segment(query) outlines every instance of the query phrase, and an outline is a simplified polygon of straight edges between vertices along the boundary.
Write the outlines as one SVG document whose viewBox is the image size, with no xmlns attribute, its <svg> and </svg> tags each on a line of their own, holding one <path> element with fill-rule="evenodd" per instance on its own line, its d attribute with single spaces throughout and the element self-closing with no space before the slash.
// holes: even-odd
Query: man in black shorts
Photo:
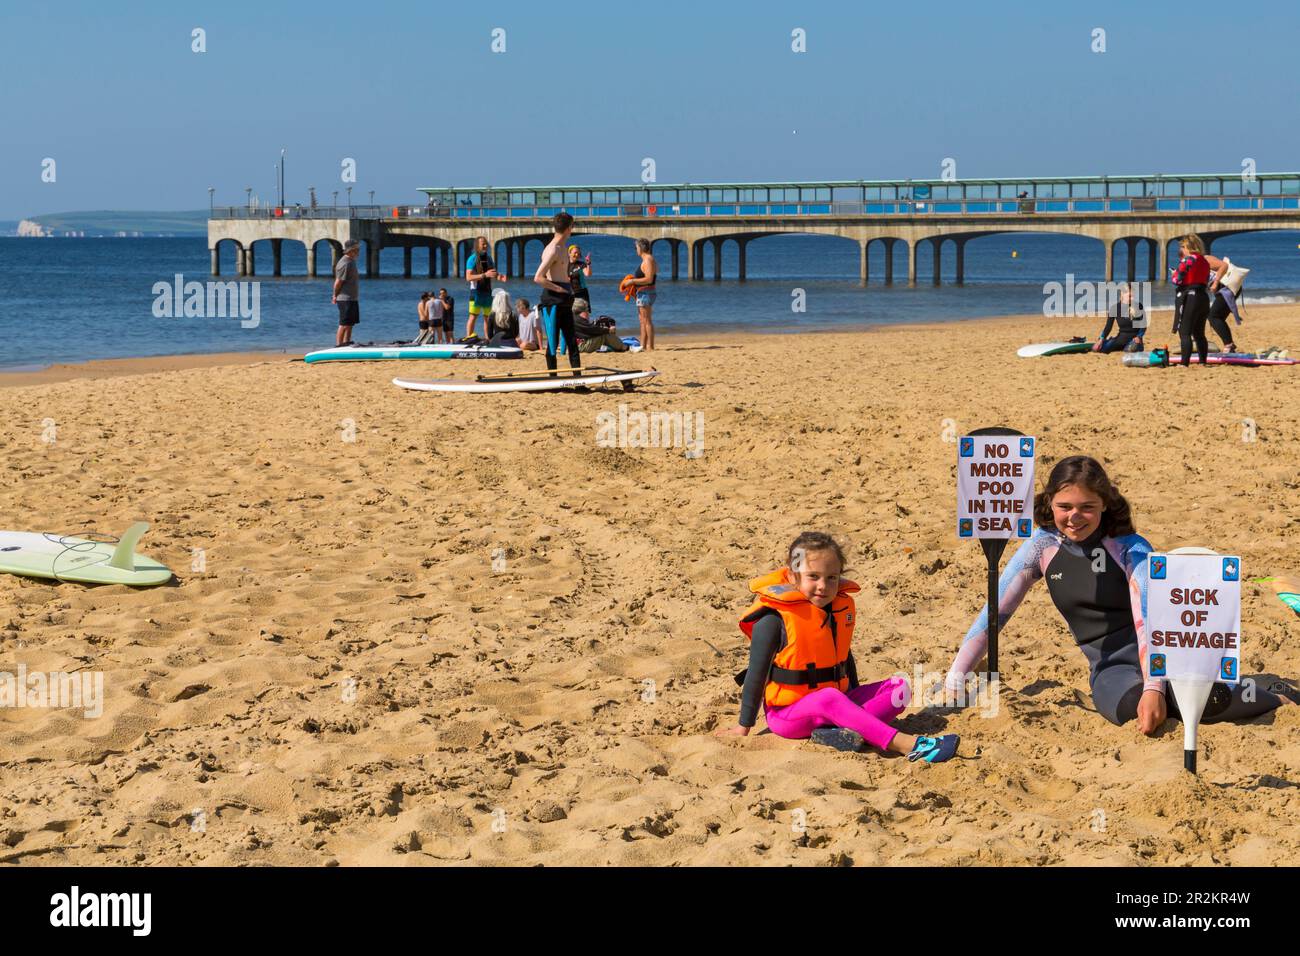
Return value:
<svg viewBox="0 0 1300 956">
<path fill-rule="evenodd" d="M 446 288 L 440 288 L 438 295 L 443 304 L 443 310 L 442 329 L 445 334 L 446 342 L 450 343 L 454 341 L 455 323 L 454 309 L 455 303 L 454 298 L 449 295 Z"/>
<path fill-rule="evenodd" d="M 336 346 L 351 345 L 353 328 L 359 321 L 359 275 L 356 262 L 359 252 L 359 240 L 349 239 L 344 245 L 344 252 L 336 266 L 332 301 L 338 306 L 339 316 L 339 325 L 336 337 Z"/>
</svg>

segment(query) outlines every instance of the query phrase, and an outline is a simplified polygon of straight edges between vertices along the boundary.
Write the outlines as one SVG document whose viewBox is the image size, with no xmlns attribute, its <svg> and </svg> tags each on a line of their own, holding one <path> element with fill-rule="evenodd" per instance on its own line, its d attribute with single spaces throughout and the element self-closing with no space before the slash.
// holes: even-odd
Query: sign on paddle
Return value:
<svg viewBox="0 0 1300 956">
<path fill-rule="evenodd" d="M 1033 532 L 1032 508 L 1033 504 L 1035 439 L 1029 436 L 1013 435 L 970 435 L 959 438 L 958 477 L 958 535 L 964 538 L 1029 538 Z"/>
</svg>

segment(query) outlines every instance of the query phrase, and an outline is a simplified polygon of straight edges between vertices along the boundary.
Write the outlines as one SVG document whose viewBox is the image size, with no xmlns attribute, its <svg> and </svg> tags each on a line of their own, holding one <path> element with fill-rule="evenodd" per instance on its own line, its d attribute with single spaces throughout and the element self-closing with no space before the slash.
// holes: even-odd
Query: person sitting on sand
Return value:
<svg viewBox="0 0 1300 956">
<path fill-rule="evenodd" d="M 1146 326 L 1145 312 L 1141 303 L 1135 300 L 1131 286 L 1126 283 L 1120 287 L 1117 303 L 1110 309 L 1106 324 L 1097 342 L 1093 347 L 1093 351 L 1104 353 L 1129 350 L 1130 343 L 1136 342 L 1139 349 L 1142 343 L 1142 333 Z M 1118 326 L 1117 336 L 1108 337 L 1114 326 Z"/>
<path fill-rule="evenodd" d="M 494 299 L 493 311 L 489 318 L 488 331 L 490 332 L 489 345 L 499 347 L 518 347 L 519 327 L 509 295 L 499 288 Z"/>
<path fill-rule="evenodd" d="M 860 686 L 851 646 L 856 617 L 853 595 L 860 586 L 840 576 L 846 562 L 840 545 L 828 533 L 804 532 L 789 546 L 786 566 L 749 583 L 756 599 L 739 623 L 750 642 L 749 668 L 736 679 L 743 682 L 739 725 L 717 731 L 717 736 L 747 736 L 755 724 L 760 699 L 769 729 L 780 737 L 812 740 L 842 749 L 857 750 L 862 740 L 882 750 L 933 763 L 953 758 L 960 738 L 951 734 L 935 738 L 902 733 L 888 723 L 902 713 L 911 698 L 907 682 L 902 676 Z"/>
<path fill-rule="evenodd" d="M 515 322 L 513 306 L 508 292 L 502 288 L 498 288 L 493 291 L 491 311 L 486 320 L 485 331 L 488 339 L 492 340 L 499 337 L 498 333 L 511 327 Z"/>
<path fill-rule="evenodd" d="M 1035 534 L 1016 551 L 999 582 L 999 619 L 1008 621 L 1035 582 L 1046 577 L 1049 593 L 1089 665 L 1091 699 L 1099 715 L 1119 726 L 1136 718 L 1139 731 L 1153 737 L 1168 715 L 1179 716 L 1175 700 L 1166 697 L 1164 679 L 1150 677 L 1145 617 L 1150 543 L 1136 532 L 1129 504 L 1095 458 L 1071 455 L 1055 465 L 1034 504 Z M 1201 720 L 1206 723 L 1255 717 L 1279 706 L 1283 699 L 1250 683 L 1254 693 L 1244 695 L 1245 681 L 1232 688 L 1217 683 Z M 944 687 L 949 700 L 959 696 L 967 676 L 975 670 L 987 647 L 987 604 L 970 628 L 947 674 Z"/>
<path fill-rule="evenodd" d="M 541 326 L 537 312 L 531 309 L 528 299 L 520 298 L 516 300 L 518 329 L 517 346 L 525 351 L 539 351 L 544 348 Z"/>
<path fill-rule="evenodd" d="M 590 315 L 590 307 L 586 300 L 577 298 L 573 306 L 575 331 L 579 341 L 579 351 L 585 353 L 593 353 L 599 351 L 602 346 L 608 346 L 611 351 L 618 352 L 628 351 L 628 347 L 614 332 L 614 320 L 604 317 L 593 322 Z"/>
</svg>

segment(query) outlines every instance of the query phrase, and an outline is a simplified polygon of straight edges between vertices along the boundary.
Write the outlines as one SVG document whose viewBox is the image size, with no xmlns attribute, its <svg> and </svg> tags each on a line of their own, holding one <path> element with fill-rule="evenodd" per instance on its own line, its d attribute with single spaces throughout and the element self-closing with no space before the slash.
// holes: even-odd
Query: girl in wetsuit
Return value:
<svg viewBox="0 0 1300 956">
<path fill-rule="evenodd" d="M 1205 327 L 1209 312 L 1209 302 L 1207 290 L 1211 266 L 1205 255 L 1203 243 L 1196 234 L 1188 234 L 1179 243 L 1181 260 L 1171 277 L 1176 287 L 1173 332 L 1180 335 L 1182 353 L 1181 365 L 1189 366 L 1194 342 L 1202 367 L 1206 364 L 1208 349 Z"/>
<path fill-rule="evenodd" d="M 747 736 L 755 723 L 760 701 L 771 732 L 786 738 L 818 740 L 841 749 L 856 749 L 861 741 L 839 730 L 846 727 L 874 747 L 933 763 L 954 757 L 960 739 L 955 735 L 933 737 L 906 735 L 888 724 L 906 708 L 911 694 L 902 676 L 866 685 L 859 684 L 851 647 L 856 614 L 852 595 L 860 588 L 840 575 L 845 562 L 841 547 L 827 534 L 805 531 L 789 547 L 787 566 L 750 582 L 756 599 L 739 624 L 751 642 L 748 669 L 737 678 L 743 687 L 739 725 L 718 731 L 717 736 Z"/>
<path fill-rule="evenodd" d="M 999 622 L 1008 621 L 1035 582 L 1046 576 L 1049 593 L 1088 663 L 1091 694 L 1097 712 L 1119 726 L 1135 718 L 1142 733 L 1153 736 L 1169 714 L 1178 716 L 1175 701 L 1165 695 L 1165 681 L 1149 675 L 1145 617 L 1149 543 L 1135 531 L 1129 504 L 1110 481 L 1101 465 L 1090 457 L 1074 456 L 1063 459 L 1051 470 L 1046 486 L 1034 501 L 1035 534 L 1018 549 L 999 581 Z M 1252 684 L 1254 700 L 1243 699 L 1245 680 L 1233 688 L 1217 683 L 1201 720 L 1207 722 L 1252 718 L 1279 706 L 1281 698 Z M 968 632 L 945 681 L 948 692 L 955 695 L 986 652 L 988 611 L 987 604 Z"/>
</svg>

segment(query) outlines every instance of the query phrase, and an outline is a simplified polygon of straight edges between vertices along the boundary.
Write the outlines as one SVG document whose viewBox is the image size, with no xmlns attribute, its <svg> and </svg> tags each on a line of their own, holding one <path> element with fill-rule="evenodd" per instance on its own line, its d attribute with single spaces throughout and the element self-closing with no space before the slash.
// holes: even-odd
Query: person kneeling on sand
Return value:
<svg viewBox="0 0 1300 956">
<path fill-rule="evenodd" d="M 756 599 L 739 623 L 750 642 L 749 668 L 736 678 L 743 688 L 739 725 L 715 732 L 717 736 L 747 736 L 754 725 L 761 698 L 768 727 L 780 737 L 812 740 L 843 750 L 858 750 L 864 740 L 877 748 L 932 763 L 948 760 L 956 754 L 960 738 L 953 734 L 936 737 L 906 735 L 889 724 L 909 705 L 910 689 L 902 676 L 860 686 L 851 647 L 856 615 L 853 597 L 860 586 L 840 576 L 845 563 L 842 549 L 829 534 L 805 531 L 789 546 L 786 566 L 749 583 Z"/>
<path fill-rule="evenodd" d="M 614 320 L 602 316 L 600 320 L 592 321 L 588 302 L 584 299 L 575 299 L 573 307 L 575 332 L 579 340 L 579 351 L 583 353 L 593 353 L 599 351 L 602 346 L 608 346 L 611 351 L 618 352 L 628 351 L 628 347 L 614 332 Z"/>
<path fill-rule="evenodd" d="M 1147 600 L 1149 542 L 1136 532 L 1129 504 L 1099 463 L 1089 456 L 1069 456 L 1056 464 L 1034 503 L 1035 534 L 1016 551 L 998 583 L 1000 621 L 1008 621 L 1035 582 L 1045 577 L 1051 598 L 1089 665 L 1092 702 L 1098 713 L 1113 724 L 1122 725 L 1136 718 L 1139 731 L 1153 737 L 1168 715 L 1179 716 L 1175 700 L 1166 697 L 1166 681 L 1150 676 L 1145 611 Z M 1283 693 L 1293 700 L 1295 692 L 1279 680 L 1267 691 L 1260 682 L 1244 680 L 1233 688 L 1216 682 L 1201 720 L 1206 723 L 1252 718 L 1280 706 Z M 987 650 L 987 604 L 970 628 L 944 680 L 948 701 L 961 698 L 966 677 L 972 673 Z"/>
</svg>

